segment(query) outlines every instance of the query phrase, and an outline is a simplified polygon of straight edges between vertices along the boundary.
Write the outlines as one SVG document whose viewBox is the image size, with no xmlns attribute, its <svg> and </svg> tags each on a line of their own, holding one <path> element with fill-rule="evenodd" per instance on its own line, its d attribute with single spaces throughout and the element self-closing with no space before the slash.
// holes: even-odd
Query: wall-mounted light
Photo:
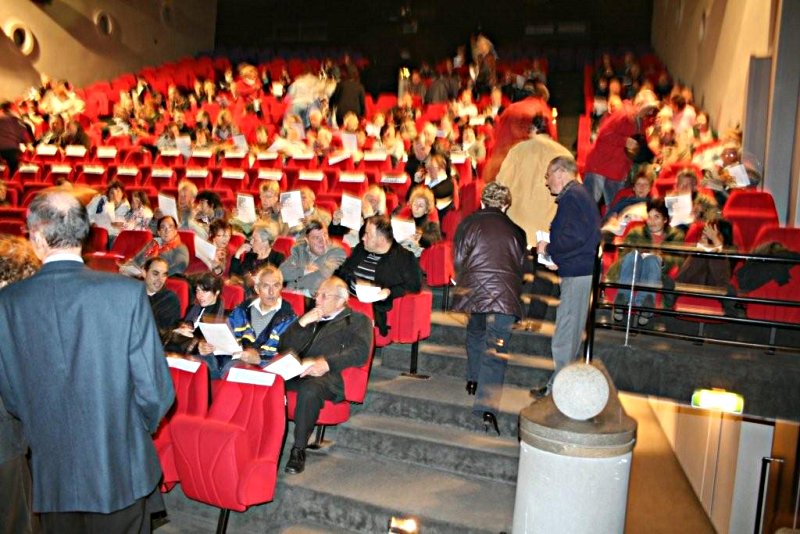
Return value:
<svg viewBox="0 0 800 534">
<path fill-rule="evenodd" d="M 95 13 L 93 19 L 96 28 L 99 33 L 104 36 L 112 36 L 117 30 L 117 24 L 115 19 L 107 12 L 102 10 Z"/>
<path fill-rule="evenodd" d="M 9 20 L 3 25 L 3 30 L 7 37 L 13 42 L 15 46 L 23 55 L 28 56 L 34 51 L 36 42 L 35 37 L 32 32 L 25 24 L 18 20 Z"/>
<path fill-rule="evenodd" d="M 390 517 L 388 533 L 405 534 L 418 534 L 421 532 L 417 520 L 413 518 L 408 518 Z"/>
<path fill-rule="evenodd" d="M 729 413 L 739 414 L 743 413 L 744 399 L 742 395 L 722 389 L 713 388 L 711 389 L 698 389 L 694 391 L 691 400 L 692 407 Z"/>
</svg>

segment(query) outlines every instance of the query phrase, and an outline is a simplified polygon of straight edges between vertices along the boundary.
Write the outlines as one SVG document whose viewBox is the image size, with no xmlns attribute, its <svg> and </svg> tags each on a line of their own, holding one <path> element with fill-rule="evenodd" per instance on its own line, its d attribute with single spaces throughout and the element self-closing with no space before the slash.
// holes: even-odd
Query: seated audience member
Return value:
<svg viewBox="0 0 800 534">
<path fill-rule="evenodd" d="M 668 275 L 670 269 L 680 263 L 681 257 L 648 250 L 640 252 L 633 248 L 620 249 L 619 258 L 609 269 L 607 274 L 608 280 L 630 285 L 633 280 L 634 262 L 637 261 L 635 286 L 666 287 L 675 287 Z M 623 241 L 627 245 L 674 245 L 683 243 L 684 232 L 669 226 L 669 215 L 663 199 L 650 199 L 647 204 L 648 219 L 644 226 L 630 230 Z M 624 308 L 630 300 L 630 290 L 620 288 L 615 299 L 614 321 L 622 321 L 624 317 Z M 637 289 L 633 301 L 634 305 L 655 308 L 655 293 Z M 646 326 L 652 316 L 652 312 L 641 312 L 638 318 L 638 326 Z"/>
<path fill-rule="evenodd" d="M 390 158 L 392 167 L 396 166 L 399 161 L 401 161 L 406 154 L 405 147 L 402 138 L 397 133 L 394 125 L 390 123 L 383 125 L 380 131 L 380 143 L 376 146 L 386 151 Z"/>
<path fill-rule="evenodd" d="M 63 139 L 66 135 L 65 122 L 61 116 L 57 115 L 50 117 L 49 124 L 49 128 L 38 140 L 39 144 L 63 146 Z"/>
<path fill-rule="evenodd" d="M 286 390 L 297 392 L 297 403 L 295 413 L 294 442 L 285 471 L 290 474 L 302 473 L 305 467 L 305 449 L 325 400 L 336 402 L 344 400 L 344 384 L 341 373 L 346 368 L 364 365 L 368 360 L 372 344 L 372 324 L 367 317 L 347 307 L 348 295 L 346 283 L 335 277 L 323 281 L 316 295 L 316 306 L 292 324 L 281 337 L 279 351 L 282 355 L 291 351 L 304 361 L 312 361 L 313 365 L 297 377 L 286 382 Z"/>
<path fill-rule="evenodd" d="M 417 258 L 394 240 L 390 219 L 385 216 L 373 216 L 365 221 L 365 231 L 362 243 L 354 248 L 351 255 L 337 270 L 337 275 L 347 283 L 351 294 L 356 295 L 356 285 L 369 285 L 381 288 L 379 300 L 373 304 L 376 325 L 383 336 L 387 335 L 389 330 L 386 321 L 386 315 L 391 308 L 394 299 L 409 293 L 419 292 L 421 288 L 421 270 Z"/>
<path fill-rule="evenodd" d="M 450 175 L 450 169 L 447 159 L 443 154 L 437 153 L 432 153 L 425 164 L 424 171 L 417 173 L 413 178 L 413 182 L 423 184 L 431 190 L 435 199 L 436 207 L 440 221 L 443 221 L 445 216 L 453 207 L 453 198 L 456 185 L 454 180 Z"/>
<path fill-rule="evenodd" d="M 467 154 L 470 159 L 473 169 L 476 169 L 478 164 L 484 162 L 486 158 L 486 147 L 482 138 L 477 138 L 474 130 L 471 126 L 467 126 L 462 131 L 462 148 Z"/>
<path fill-rule="evenodd" d="M 346 252 L 342 247 L 330 241 L 326 224 L 318 220 L 311 220 L 305 226 L 305 239 L 300 240 L 292 249 L 290 256 L 280 267 L 285 282 L 288 289 L 301 292 L 309 298 L 316 293 L 321 283 L 332 275 L 335 270 L 346 260 Z"/>
<path fill-rule="evenodd" d="M 714 258 L 695 256 L 687 256 L 680 268 L 676 277 L 677 282 L 725 289 L 729 288 L 732 272 L 732 261 L 724 258 Z M 728 220 L 721 219 L 704 223 L 694 223 L 703 225 L 701 236 L 696 247 L 704 251 L 717 252 L 727 251 L 732 252 L 736 251 L 733 241 L 733 226 Z M 663 295 L 664 307 L 669 308 L 673 307 L 675 295 Z M 735 306 L 731 301 L 723 300 L 722 304 L 727 313 L 734 314 Z"/>
<path fill-rule="evenodd" d="M 194 222 L 197 226 L 195 233 L 204 238 L 209 237 L 209 226 L 212 221 L 218 219 L 225 219 L 226 215 L 222 203 L 220 196 L 216 193 L 206 190 L 197 193 L 194 210 Z"/>
<path fill-rule="evenodd" d="M 167 125 L 161 135 L 156 139 L 155 146 L 158 151 L 161 151 L 167 149 L 173 149 L 177 148 L 177 140 L 180 135 L 179 128 L 175 122 L 169 122 Z"/>
<path fill-rule="evenodd" d="M 195 116 L 195 125 L 194 129 L 196 134 L 201 131 L 205 132 L 208 139 L 212 139 L 212 134 L 213 126 L 210 115 L 206 110 L 202 109 L 197 112 Z"/>
<path fill-rule="evenodd" d="M 124 229 L 129 230 L 146 230 L 150 228 L 150 224 L 153 217 L 153 213 L 150 207 L 149 199 L 146 192 L 142 190 L 138 190 L 133 192 L 131 196 L 131 209 L 125 217 Z"/>
<path fill-rule="evenodd" d="M 260 154 L 268 151 L 270 146 L 269 139 L 269 133 L 264 125 L 259 125 L 254 132 L 255 142 L 249 145 L 249 149 L 251 154 L 256 157 Z"/>
<path fill-rule="evenodd" d="M 0 178 L 0 207 L 6 206 L 10 206 L 10 201 L 8 197 L 8 190 L 6 182 Z"/>
<path fill-rule="evenodd" d="M 275 238 L 268 224 L 257 224 L 253 228 L 253 232 L 248 242 L 243 243 L 236 251 L 231 259 L 230 268 L 230 275 L 243 281 L 246 292 L 247 298 L 253 298 L 254 274 L 268 264 L 278 268 L 285 259 L 283 254 L 272 249 Z"/>
<path fill-rule="evenodd" d="M 199 326 L 200 322 L 222 322 L 224 318 L 224 304 L 221 298 L 223 280 L 218 276 L 206 271 L 195 279 L 195 301 L 188 310 L 181 324 L 169 336 L 165 343 L 165 351 L 189 354 L 209 354 L 213 352 L 213 346 L 210 350 L 204 351 L 198 346 L 204 339 Z"/>
<path fill-rule="evenodd" d="M 281 298 L 283 279 L 279 269 L 273 266 L 266 266 L 256 273 L 256 298 L 242 303 L 231 312 L 227 321 L 243 350 L 233 355 L 214 356 L 214 346 L 200 341 L 199 348 L 200 353 L 209 366 L 212 380 L 220 378 L 239 360 L 247 364 L 266 366 L 276 354 L 281 335 L 296 320 L 296 315 L 290 304 Z"/>
<path fill-rule="evenodd" d="M 31 496 L 32 486 L 30 470 L 26 456 L 28 444 L 24 436 L 21 422 L 7 411 L 1 397 L 0 400 L 0 465 L 0 484 L 3 489 L 3 498 L 0 502 L 0 515 L 3 519 L 4 531 L 8 533 L 36 532 L 31 507 Z M 0 289 L 34 275 L 39 270 L 41 263 L 30 243 L 22 237 L 0 234 Z"/>
<path fill-rule="evenodd" d="M 301 187 L 300 190 L 302 206 L 304 217 L 298 225 L 289 229 L 288 234 L 296 239 L 300 238 L 304 234 L 306 225 L 310 220 L 318 220 L 326 226 L 330 225 L 333 216 L 326 210 L 315 206 L 316 197 L 314 191 L 307 187 Z"/>
<path fill-rule="evenodd" d="M 144 247 L 128 262 L 120 266 L 120 271 L 124 274 L 139 276 L 143 275 L 142 268 L 146 260 L 152 257 L 159 256 L 166 261 L 169 267 L 168 276 L 183 273 L 188 265 L 190 257 L 188 248 L 181 240 L 175 220 L 170 216 L 163 216 L 157 220 L 158 237 Z"/>
<path fill-rule="evenodd" d="M 112 241 L 116 237 L 124 226 L 125 220 L 132 209 L 125 195 L 125 188 L 123 184 L 116 180 L 114 180 L 108 184 L 105 195 L 98 195 L 92 199 L 86 207 L 90 223 L 96 226 L 104 228 L 108 231 L 109 237 Z"/>
<path fill-rule="evenodd" d="M 331 236 L 338 237 L 342 237 L 344 241 L 352 247 L 357 245 L 363 236 L 363 221 L 375 215 L 385 215 L 387 212 L 385 192 L 381 186 L 374 184 L 367 189 L 361 199 L 361 212 L 362 220 L 360 230 L 355 230 L 341 225 L 341 220 L 343 215 L 340 209 L 335 212 L 328 229 Z"/>
<path fill-rule="evenodd" d="M 613 217 L 620 216 L 629 207 L 633 205 L 647 202 L 650 197 L 653 181 L 653 176 L 647 168 L 641 168 L 635 178 L 632 187 L 627 190 L 620 190 L 626 192 L 621 195 L 619 193 L 606 212 L 605 219 L 609 220 Z"/>
<path fill-rule="evenodd" d="M 219 114 L 214 128 L 212 134 L 212 139 L 214 142 L 221 143 L 232 142 L 233 137 L 239 134 L 239 130 L 233 122 L 232 116 L 230 110 L 224 109 Z"/>
<path fill-rule="evenodd" d="M 66 146 L 75 145 L 82 146 L 88 149 L 92 147 L 92 141 L 88 134 L 84 131 L 83 127 L 78 121 L 73 119 L 68 122 L 66 126 L 65 135 L 62 137 L 61 142 L 62 146 Z"/>
<path fill-rule="evenodd" d="M 679 172 L 676 181 L 676 188 L 667 194 L 667 196 L 673 196 L 690 194 L 692 198 L 692 215 L 695 221 L 703 221 L 714 220 L 719 217 L 719 209 L 716 199 L 712 196 L 702 191 L 699 191 L 697 187 L 697 176 L 691 169 L 686 169 Z M 680 229 L 685 232 L 690 224 L 681 224 Z"/>
<path fill-rule="evenodd" d="M 145 286 L 157 327 L 163 339 L 168 332 L 175 328 L 180 320 L 180 303 L 177 295 L 165 286 L 169 266 L 163 258 L 156 256 L 147 260 L 143 265 Z"/>
<path fill-rule="evenodd" d="M 232 259 L 237 249 L 231 246 L 232 227 L 225 219 L 214 219 L 209 226 L 209 231 L 210 241 L 216 248 L 216 254 L 212 266 L 210 270 L 220 276 L 227 277 L 229 273 Z"/>
<path fill-rule="evenodd" d="M 288 226 L 283 222 L 281 214 L 280 192 L 280 184 L 276 181 L 269 180 L 259 186 L 259 194 L 260 206 L 258 212 L 258 222 L 269 225 L 274 233 L 275 237 L 288 233 Z"/>
<path fill-rule="evenodd" d="M 431 220 L 431 214 L 434 210 L 435 206 L 433 194 L 427 187 L 419 185 L 414 187 L 409 199 L 410 214 L 414 221 L 416 228 L 416 233 L 410 238 L 401 243 L 402 246 L 413 253 L 416 257 L 420 257 L 423 250 L 442 239 L 441 231 L 439 223 L 435 220 Z"/>
<path fill-rule="evenodd" d="M 85 108 L 85 103 L 68 86 L 68 81 L 60 80 L 53 83 L 52 88 L 44 94 L 40 102 L 39 106 L 41 114 L 60 115 L 70 117 L 77 115 L 83 112 Z"/>
</svg>

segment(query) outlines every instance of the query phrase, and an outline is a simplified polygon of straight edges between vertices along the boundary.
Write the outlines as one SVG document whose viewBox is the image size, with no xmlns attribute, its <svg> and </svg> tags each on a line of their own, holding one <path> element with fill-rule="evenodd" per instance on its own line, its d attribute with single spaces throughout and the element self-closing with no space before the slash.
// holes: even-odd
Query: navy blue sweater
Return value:
<svg viewBox="0 0 800 534">
<path fill-rule="evenodd" d="M 600 229 L 600 216 L 596 205 L 590 194 L 580 182 L 569 182 L 556 200 L 557 204 L 557 211 L 550 228 L 550 243 L 547 250 L 558 267 L 558 274 L 563 277 L 571 277 L 591 275 L 594 267 L 594 261 L 601 238 Z"/>
</svg>

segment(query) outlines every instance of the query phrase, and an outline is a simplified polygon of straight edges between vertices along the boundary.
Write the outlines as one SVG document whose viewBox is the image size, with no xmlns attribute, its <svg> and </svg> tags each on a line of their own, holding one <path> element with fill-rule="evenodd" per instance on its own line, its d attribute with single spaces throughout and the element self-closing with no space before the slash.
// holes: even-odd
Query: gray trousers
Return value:
<svg viewBox="0 0 800 534">
<path fill-rule="evenodd" d="M 562 277 L 560 283 L 560 303 L 558 307 L 556 316 L 555 331 L 551 343 L 551 349 L 555 371 L 548 384 L 552 384 L 553 377 L 564 367 L 578 358 L 588 313 L 589 298 L 591 293 L 592 275 L 574 277 Z"/>
</svg>

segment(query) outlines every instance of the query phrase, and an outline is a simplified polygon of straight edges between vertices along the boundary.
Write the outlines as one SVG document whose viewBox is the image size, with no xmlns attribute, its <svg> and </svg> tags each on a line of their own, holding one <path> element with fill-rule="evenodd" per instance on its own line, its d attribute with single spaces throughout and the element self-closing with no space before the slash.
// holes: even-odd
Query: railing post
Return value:
<svg viewBox="0 0 800 534">
<path fill-rule="evenodd" d="M 769 472 L 772 462 L 783 463 L 783 459 L 768 457 L 763 457 L 762 460 L 757 505 L 755 517 L 755 521 L 754 534 L 763 534 L 763 518 L 766 505 L 766 501 L 769 479 Z"/>
<path fill-rule="evenodd" d="M 600 286 L 599 282 L 602 268 L 602 258 L 604 250 L 604 245 L 601 240 L 595 260 L 590 297 L 589 308 L 589 312 L 586 323 L 585 361 L 587 364 L 591 362 L 593 355 L 595 332 L 595 317 L 600 297 Z"/>
<path fill-rule="evenodd" d="M 634 261 L 629 298 L 627 318 L 626 322 L 625 339 L 624 346 L 629 347 L 629 336 L 631 323 L 632 311 L 634 296 L 635 280 L 637 272 L 639 253 L 639 249 L 634 249 L 632 253 L 634 254 Z"/>
</svg>

